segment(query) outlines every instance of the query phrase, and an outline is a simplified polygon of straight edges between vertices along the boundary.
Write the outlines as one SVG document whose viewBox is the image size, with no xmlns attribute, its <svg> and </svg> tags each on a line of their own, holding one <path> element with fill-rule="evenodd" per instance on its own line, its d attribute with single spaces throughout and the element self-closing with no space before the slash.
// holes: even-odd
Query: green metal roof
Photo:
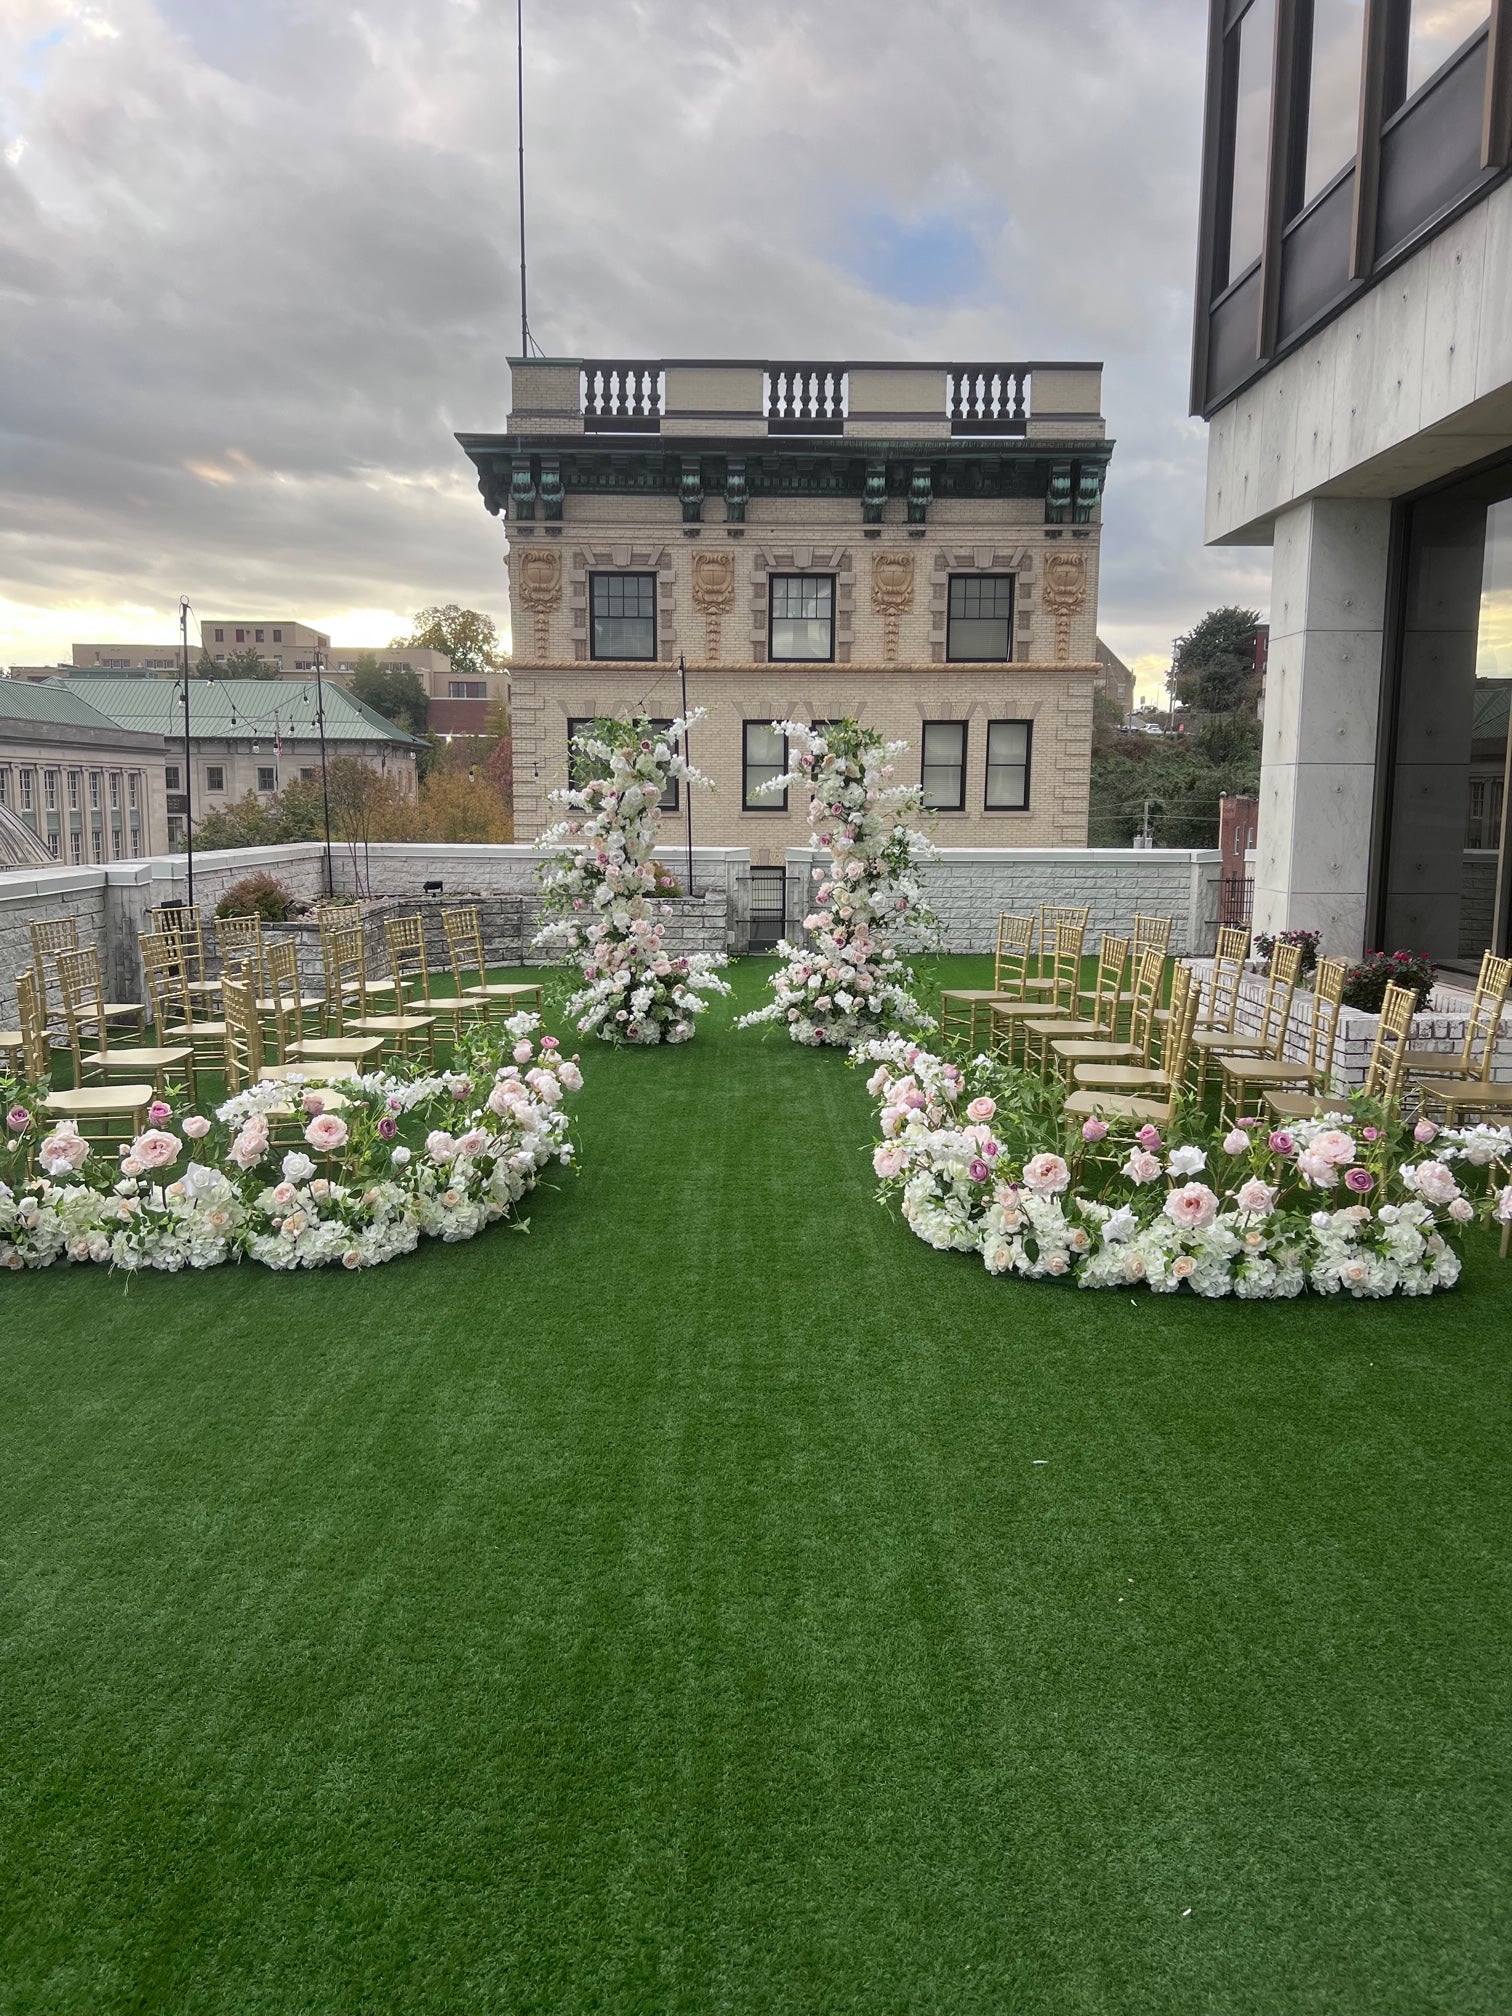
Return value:
<svg viewBox="0 0 1512 2016">
<path fill-rule="evenodd" d="M 83 697 L 82 693 L 58 680 L 38 682 L 7 679 L 0 681 L 0 720 L 83 728 L 112 733 L 117 727 L 128 725 Z"/>
<path fill-rule="evenodd" d="M 189 725 L 191 736 L 218 739 L 271 736 L 275 731 L 299 740 L 315 738 L 315 681 L 299 679 L 262 680 L 193 678 L 190 683 Z M 102 677 L 92 672 L 85 680 L 52 682 L 31 691 L 59 691 L 123 728 L 178 738 L 185 732 L 180 683 L 175 680 L 134 677 Z M 331 681 L 323 682 L 326 740 L 336 743 L 386 741 L 410 748 L 424 745 Z M 78 689 L 87 690 L 87 704 Z"/>
</svg>

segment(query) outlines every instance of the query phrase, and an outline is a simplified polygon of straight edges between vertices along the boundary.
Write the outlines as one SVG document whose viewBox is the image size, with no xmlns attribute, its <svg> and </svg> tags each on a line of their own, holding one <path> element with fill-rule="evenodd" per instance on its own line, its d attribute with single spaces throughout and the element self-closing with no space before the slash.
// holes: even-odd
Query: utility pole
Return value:
<svg viewBox="0 0 1512 2016">
<path fill-rule="evenodd" d="M 327 897 L 334 897 L 334 886 L 326 745 L 323 700 L 322 665 L 320 648 L 317 644 L 314 654 L 314 666 L 316 678 L 316 721 L 319 744 L 324 823 L 325 884 Z"/>
<path fill-rule="evenodd" d="M 187 900 L 190 911 L 194 910 L 194 863 L 192 817 L 192 776 L 190 726 L 190 678 L 188 628 L 188 618 L 191 606 L 188 598 L 181 597 L 180 612 L 181 638 L 182 645 L 184 784 L 186 851 L 187 861 Z"/>
</svg>

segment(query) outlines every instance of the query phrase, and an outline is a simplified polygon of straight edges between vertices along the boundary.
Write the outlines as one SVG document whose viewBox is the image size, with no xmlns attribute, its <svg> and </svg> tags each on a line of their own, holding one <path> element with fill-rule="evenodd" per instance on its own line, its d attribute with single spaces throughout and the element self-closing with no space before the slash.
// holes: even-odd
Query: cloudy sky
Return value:
<svg viewBox="0 0 1512 2016">
<path fill-rule="evenodd" d="M 48 662 L 78 640 L 168 637 L 182 592 L 203 612 L 302 616 L 350 642 L 385 642 L 421 604 L 456 599 L 506 620 L 500 527 L 483 512 L 452 430 L 501 426 L 508 407 L 507 354 L 518 347 L 513 0 L 0 0 L 0 662 Z M 549 354 L 1104 358 L 1104 409 L 1118 442 L 1106 502 L 1101 631 L 1144 674 L 1165 666 L 1171 637 L 1218 600 L 1265 601 L 1268 554 L 1205 552 L 1200 543 L 1204 429 L 1185 414 L 1204 7 L 1195 0 L 640 0 L 525 0 L 532 328 Z"/>
</svg>

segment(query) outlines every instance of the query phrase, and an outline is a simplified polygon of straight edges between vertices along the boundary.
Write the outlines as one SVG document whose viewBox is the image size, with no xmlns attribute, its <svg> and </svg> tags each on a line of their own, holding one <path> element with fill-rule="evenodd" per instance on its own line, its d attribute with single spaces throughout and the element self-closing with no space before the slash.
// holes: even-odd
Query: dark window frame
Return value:
<svg viewBox="0 0 1512 2016">
<path fill-rule="evenodd" d="M 793 664 L 835 663 L 837 626 L 838 576 L 833 570 L 773 570 L 767 578 L 768 625 L 767 630 L 767 658 L 770 663 Z M 776 618 L 774 607 L 777 583 L 790 581 L 812 581 L 828 583 L 830 592 L 828 651 L 821 657 L 777 655 L 774 649 L 774 627 L 777 620 L 799 620 L 818 621 L 818 618 Z"/>
<path fill-rule="evenodd" d="M 1032 790 L 1034 719 L 1026 717 L 998 717 L 987 721 L 984 748 L 983 808 L 985 813 L 1012 816 L 1030 811 Z M 1022 766 L 1000 762 L 995 765 L 991 753 L 993 728 L 1004 727 L 1022 727 L 1025 731 L 1025 748 Z M 1018 805 L 992 804 L 990 796 L 993 769 L 1015 769 L 1020 767 L 1023 771 L 1023 803 Z"/>
<path fill-rule="evenodd" d="M 966 782 L 970 748 L 969 723 L 966 719 L 949 720 L 934 719 L 921 721 L 920 760 L 920 781 L 921 791 L 925 790 L 925 773 L 928 768 L 954 767 L 929 763 L 927 753 L 928 731 L 933 728 L 947 728 L 958 731 L 960 739 L 959 776 L 959 795 L 954 803 L 930 803 L 926 797 L 924 809 L 936 812 L 964 812 L 966 808 Z"/>
<path fill-rule="evenodd" d="M 754 728 L 770 734 L 774 724 L 768 719 L 742 718 L 741 757 L 742 812 L 756 814 L 784 813 L 788 811 L 789 792 L 785 789 L 780 795 L 770 794 L 754 798 L 749 781 L 751 762 L 748 750 L 748 732 Z M 783 733 L 780 737 L 782 748 L 780 768 L 771 774 L 779 775 L 787 772 L 790 761 L 789 739 Z M 759 766 L 765 771 L 770 770 L 770 764 L 764 763 Z"/>
<path fill-rule="evenodd" d="M 1017 577 L 1012 571 L 960 571 L 947 575 L 946 648 L 946 662 L 986 664 L 1012 663 L 1014 658 L 1014 629 L 1017 613 Z M 961 616 L 959 620 L 951 607 L 957 583 L 990 583 L 1006 583 L 1008 587 L 1008 613 L 1006 619 L 1006 652 L 1000 657 L 986 657 L 955 652 L 950 644 L 955 621 L 996 621 L 1004 619 Z"/>
<path fill-rule="evenodd" d="M 656 662 L 659 648 L 657 597 L 658 593 L 658 575 L 654 569 L 595 569 L 588 574 L 589 653 L 591 660 L 613 662 Z M 599 582 L 624 582 L 630 580 L 651 583 L 650 608 L 651 639 L 649 652 L 628 657 L 622 652 L 600 652 L 597 641 L 601 612 L 595 607 Z M 627 619 L 622 612 L 617 617 L 605 609 L 601 619 L 607 621 L 646 620 L 641 615 Z"/>
</svg>

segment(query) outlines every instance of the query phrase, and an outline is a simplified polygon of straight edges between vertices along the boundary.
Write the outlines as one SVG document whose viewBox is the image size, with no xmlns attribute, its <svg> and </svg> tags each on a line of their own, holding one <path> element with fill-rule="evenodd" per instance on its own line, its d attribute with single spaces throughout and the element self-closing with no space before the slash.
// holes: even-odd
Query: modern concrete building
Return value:
<svg viewBox="0 0 1512 2016">
<path fill-rule="evenodd" d="M 191 665 L 197 666 L 203 656 L 218 664 L 253 650 L 280 678 L 305 681 L 313 672 L 318 654 L 324 675 L 337 683 L 348 681 L 363 662 L 375 662 L 379 669 L 414 671 L 429 700 L 428 731 L 444 737 L 485 735 L 491 711 L 507 699 L 507 678 L 503 672 L 458 676 L 445 652 L 430 647 L 333 645 L 329 634 L 294 619 L 216 618 L 200 623 L 200 643 L 191 644 Z M 71 645 L 72 668 L 174 679 L 182 669 L 182 649 L 178 643 L 81 643 Z M 30 678 L 58 676 L 59 667 L 16 667 L 13 674 Z"/>
<path fill-rule="evenodd" d="M 0 680 L 0 806 L 29 830 L 50 859 L 66 866 L 96 865 L 161 853 L 168 843 L 166 757 L 162 736 L 123 726 L 70 685 Z"/>
<path fill-rule="evenodd" d="M 460 435 L 488 511 L 508 519 L 514 658 L 511 692 L 517 837 L 533 838 L 554 818 L 548 795 L 567 782 L 569 735 L 596 714 L 677 715 L 685 666 L 688 702 L 708 714 L 693 733 L 691 757 L 717 788 L 693 808 L 698 840 L 749 849 L 754 863 L 774 864 L 807 836 L 800 794 L 764 796 L 758 787 L 785 768 L 786 749 L 772 722 L 856 716 L 909 745 L 902 763 L 922 779 L 942 846 L 1079 847 L 1086 841 L 1102 490 L 1109 458 L 1097 364 L 875 364 L 515 359 L 509 431 Z"/>
<path fill-rule="evenodd" d="M 1135 684 L 1133 672 L 1101 638 L 1096 638 L 1095 649 L 1098 671 L 1094 679 L 1094 691 L 1103 694 L 1117 706 L 1125 717 L 1133 710 Z"/>
<path fill-rule="evenodd" d="M 1192 405 L 1210 421 L 1206 530 L 1210 543 L 1274 547 L 1255 897 L 1256 927 L 1316 926 L 1330 951 L 1411 947 L 1452 966 L 1473 966 L 1486 946 L 1508 949 L 1512 910 L 1507 791 L 1490 788 L 1512 760 L 1504 694 L 1512 677 L 1512 4 L 1488 0 L 1212 0 Z"/>
<path fill-rule="evenodd" d="M 319 777 L 321 756 L 314 683 L 239 679 L 190 681 L 189 776 L 185 772 L 182 684 L 135 675 L 77 671 L 68 677 L 24 690 L 50 696 L 57 707 L 74 702 L 155 747 L 164 774 L 165 818 L 163 845 L 179 847 L 191 811 L 195 827 L 210 812 L 224 809 L 249 795 L 270 798 L 296 777 L 311 782 Z M 424 745 L 335 684 L 324 688 L 324 735 L 328 761 L 354 756 L 391 778 L 406 796 L 417 791 L 416 756 Z"/>
</svg>

